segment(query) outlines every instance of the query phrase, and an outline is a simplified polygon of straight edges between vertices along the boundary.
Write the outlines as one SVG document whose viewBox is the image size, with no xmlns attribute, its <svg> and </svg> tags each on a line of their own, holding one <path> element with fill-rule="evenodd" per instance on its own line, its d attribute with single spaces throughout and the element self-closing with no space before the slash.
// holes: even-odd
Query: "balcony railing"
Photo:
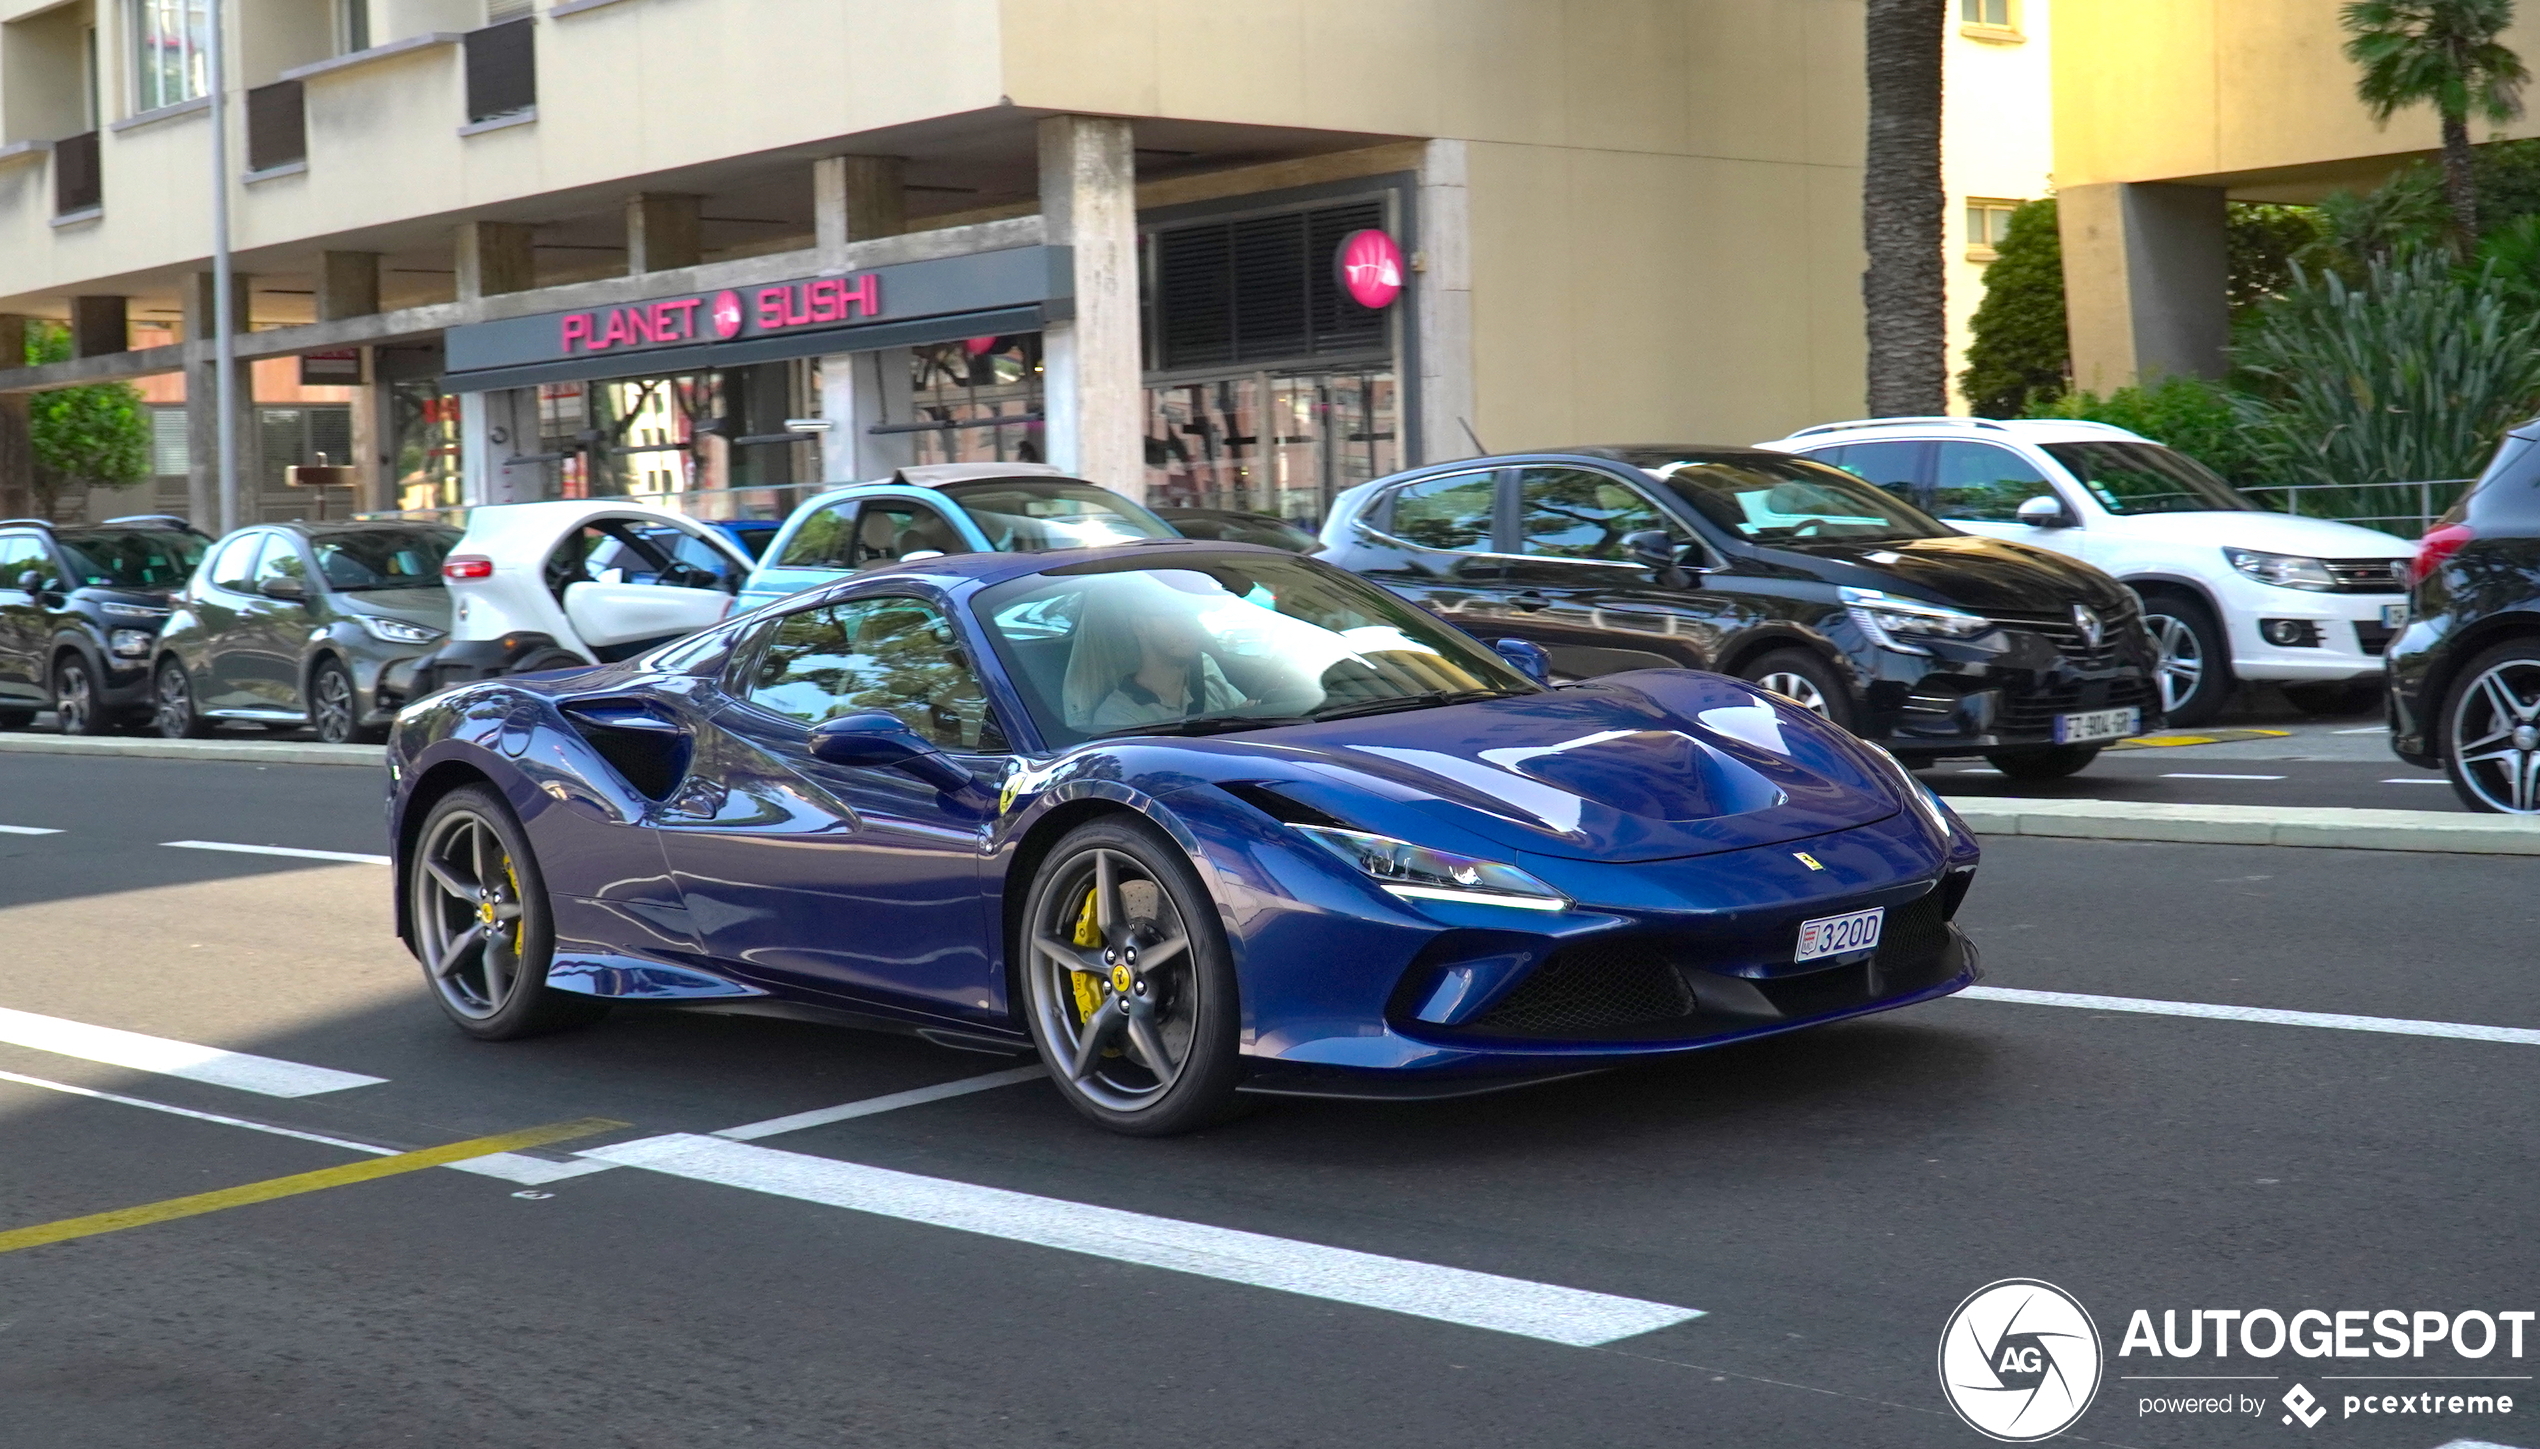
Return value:
<svg viewBox="0 0 2540 1449">
<path fill-rule="evenodd" d="M 250 172 L 266 172 L 307 160 L 305 108 L 302 82 L 288 79 L 246 91 L 247 160 Z"/>
<path fill-rule="evenodd" d="M 465 65 L 468 113 L 471 124 L 529 111 L 536 106 L 535 20 L 521 19 L 468 32 L 465 37 Z"/>
<path fill-rule="evenodd" d="M 92 131 L 56 140 L 53 146 L 53 169 L 55 189 L 55 216 L 65 217 L 96 210 L 102 205 L 102 182 L 98 131 Z"/>
</svg>

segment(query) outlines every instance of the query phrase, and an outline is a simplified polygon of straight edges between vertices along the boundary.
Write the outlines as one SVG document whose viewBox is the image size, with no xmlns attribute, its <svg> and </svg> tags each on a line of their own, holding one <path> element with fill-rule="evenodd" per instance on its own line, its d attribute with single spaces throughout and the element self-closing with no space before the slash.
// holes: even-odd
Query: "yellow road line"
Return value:
<svg viewBox="0 0 2540 1449">
<path fill-rule="evenodd" d="M 131 1228 L 439 1166 L 492 1153 L 514 1151 L 602 1133 L 631 1125 L 610 1119 L 586 1118 L 469 1140 L 113 1211 L 0 1232 L 0 1253 Z"/>
</svg>

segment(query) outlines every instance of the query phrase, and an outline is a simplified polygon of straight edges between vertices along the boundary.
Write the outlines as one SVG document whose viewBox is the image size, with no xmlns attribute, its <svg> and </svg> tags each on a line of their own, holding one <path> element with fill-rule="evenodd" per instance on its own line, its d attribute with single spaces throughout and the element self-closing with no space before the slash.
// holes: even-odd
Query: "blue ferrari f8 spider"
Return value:
<svg viewBox="0 0 2540 1449">
<path fill-rule="evenodd" d="M 949 1044 L 1038 1052 L 1071 1105 L 1106 1128 L 1149 1135 L 1185 1130 L 1221 1117 L 1240 1093 L 1449 1096 L 1664 1056 L 1927 1000 L 1976 980 L 1976 954 L 1951 921 L 1979 859 L 1966 828 L 1892 758 L 1776 696 L 1722 675 L 1653 669 L 1549 689 L 1533 645 L 1487 646 L 1372 584 L 1309 558 L 1247 545 L 1159 540 L 1072 552 L 932 558 L 861 573 L 623 663 L 465 684 L 407 708 L 389 748 L 399 928 L 446 1014 L 469 1035 L 503 1040 L 593 1020 L 616 1002 L 816 1017 L 915 1032 Z"/>
</svg>

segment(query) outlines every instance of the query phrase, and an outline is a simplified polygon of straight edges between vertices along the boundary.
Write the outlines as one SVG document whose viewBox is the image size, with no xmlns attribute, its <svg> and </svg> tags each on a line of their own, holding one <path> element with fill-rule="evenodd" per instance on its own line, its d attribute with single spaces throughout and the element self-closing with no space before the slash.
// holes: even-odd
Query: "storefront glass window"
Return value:
<svg viewBox="0 0 2540 1449">
<path fill-rule="evenodd" d="M 1396 379 L 1389 369 L 1317 372 L 1260 372 L 1202 382 L 1179 383 L 1148 388 L 1147 501 L 1151 506 L 1223 508 L 1276 516 L 1311 529 L 1317 526 L 1336 493 L 1401 467 Z"/>
<path fill-rule="evenodd" d="M 1020 334 L 913 348 L 912 423 L 886 426 L 914 433 L 914 460 L 920 464 L 963 462 L 1042 462 L 1044 457 L 1041 338 L 1036 334 Z"/>
<path fill-rule="evenodd" d="M 403 511 L 457 507 L 462 501 L 460 399 L 441 392 L 433 382 L 395 383 L 390 390 L 396 506 Z"/>
</svg>

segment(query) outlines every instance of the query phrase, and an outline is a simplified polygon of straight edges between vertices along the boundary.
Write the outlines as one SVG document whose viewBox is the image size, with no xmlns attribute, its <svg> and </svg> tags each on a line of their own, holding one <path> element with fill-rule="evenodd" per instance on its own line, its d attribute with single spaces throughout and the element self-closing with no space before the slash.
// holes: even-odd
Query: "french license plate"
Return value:
<svg viewBox="0 0 2540 1449">
<path fill-rule="evenodd" d="M 2384 628 L 2396 630 L 2405 626 L 2407 620 L 2408 606 L 2405 602 L 2385 604 L 2381 606 L 2381 623 Z"/>
<path fill-rule="evenodd" d="M 1878 944 L 1883 927 L 1884 907 L 1806 921 L 1801 925 L 1795 961 L 1801 962 L 1871 949 Z"/>
<path fill-rule="evenodd" d="M 2055 719 L 2054 739 L 2060 744 L 2124 738 L 2140 732 L 2140 709 L 2133 707 L 2059 715 Z"/>
</svg>

